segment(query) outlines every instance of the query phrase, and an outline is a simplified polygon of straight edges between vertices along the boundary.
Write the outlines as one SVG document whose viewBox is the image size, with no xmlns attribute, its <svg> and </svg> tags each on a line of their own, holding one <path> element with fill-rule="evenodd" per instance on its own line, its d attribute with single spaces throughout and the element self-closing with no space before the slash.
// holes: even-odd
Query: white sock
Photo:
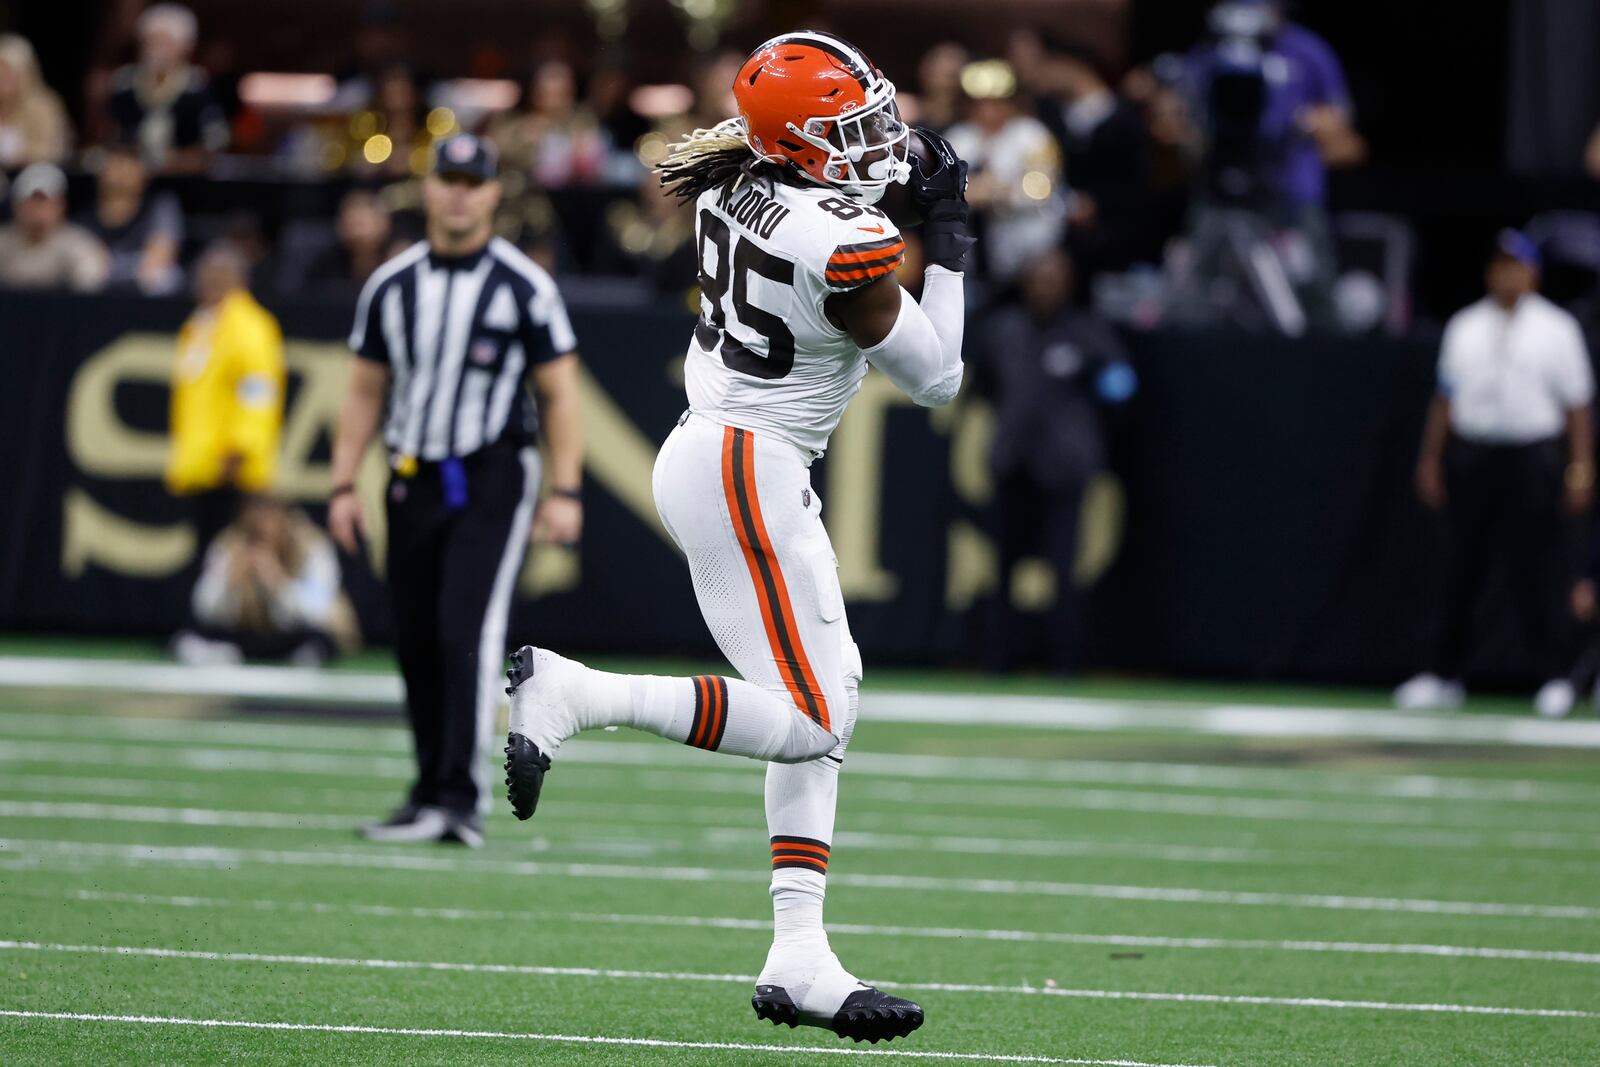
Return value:
<svg viewBox="0 0 1600 1067">
<path fill-rule="evenodd" d="M 545 754 L 553 754 L 567 738 L 582 731 L 613 726 L 628 726 L 697 747 L 768 761 L 798 763 L 817 759 L 837 746 L 837 739 L 800 711 L 787 696 L 780 697 L 740 679 L 710 676 L 687 678 L 614 674 L 596 670 L 538 649 L 533 677 L 513 693 L 512 728 L 535 742 Z"/>
</svg>

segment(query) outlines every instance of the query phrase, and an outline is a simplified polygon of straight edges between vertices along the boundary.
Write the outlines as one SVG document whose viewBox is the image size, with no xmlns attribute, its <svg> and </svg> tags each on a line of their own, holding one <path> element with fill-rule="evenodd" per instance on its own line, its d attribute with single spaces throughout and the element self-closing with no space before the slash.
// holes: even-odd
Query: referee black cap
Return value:
<svg viewBox="0 0 1600 1067">
<path fill-rule="evenodd" d="M 497 178 L 498 166 L 498 152 L 491 142 L 468 133 L 458 133 L 442 139 L 436 143 L 432 172 L 438 176 L 461 175 L 480 181 L 489 181 Z"/>
</svg>

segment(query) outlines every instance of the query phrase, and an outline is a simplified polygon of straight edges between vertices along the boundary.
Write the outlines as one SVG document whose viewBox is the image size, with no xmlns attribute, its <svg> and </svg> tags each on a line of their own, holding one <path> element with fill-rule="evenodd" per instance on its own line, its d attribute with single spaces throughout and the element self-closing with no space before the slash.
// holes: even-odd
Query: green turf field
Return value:
<svg viewBox="0 0 1600 1067">
<path fill-rule="evenodd" d="M 238 708 L 210 699 L 0 689 L 0 1063 L 319 1063 L 764 1064 L 826 1061 L 858 1048 L 819 1030 L 778 1030 L 754 1018 L 747 999 L 769 937 L 760 767 L 635 735 L 603 736 L 564 748 L 532 823 L 496 810 L 485 850 L 365 845 L 350 828 L 396 803 L 408 773 L 407 740 L 391 719 L 312 719 L 301 709 Z M 1421 746 L 1371 742 L 872 722 L 871 688 L 842 782 L 828 912 L 844 964 L 927 1007 L 924 1030 L 877 1051 L 972 1061 L 1183 1064 L 1600 1064 L 1600 750 L 1543 747 Z"/>
</svg>

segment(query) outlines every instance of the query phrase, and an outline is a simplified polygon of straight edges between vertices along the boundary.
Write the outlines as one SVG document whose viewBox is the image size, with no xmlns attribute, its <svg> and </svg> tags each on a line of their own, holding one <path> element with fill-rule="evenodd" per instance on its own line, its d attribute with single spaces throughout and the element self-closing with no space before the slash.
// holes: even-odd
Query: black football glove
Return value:
<svg viewBox="0 0 1600 1067">
<path fill-rule="evenodd" d="M 968 166 L 943 136 L 926 127 L 914 127 L 911 134 L 921 142 L 920 149 L 912 152 L 912 167 L 908 182 L 911 201 L 924 220 L 923 235 L 926 262 L 954 271 L 964 271 L 964 259 L 977 240 L 970 235 L 968 224 L 968 206 L 965 200 Z"/>
</svg>

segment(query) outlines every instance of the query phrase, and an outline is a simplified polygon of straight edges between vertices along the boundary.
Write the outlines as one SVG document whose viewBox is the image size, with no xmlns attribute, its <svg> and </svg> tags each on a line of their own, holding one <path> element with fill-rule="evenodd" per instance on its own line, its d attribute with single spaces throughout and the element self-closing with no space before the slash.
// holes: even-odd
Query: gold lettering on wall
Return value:
<svg viewBox="0 0 1600 1067">
<path fill-rule="evenodd" d="M 61 571 L 69 577 L 80 577 L 90 564 L 115 573 L 142 578 L 159 578 L 168 576 L 184 568 L 196 553 L 196 540 L 192 524 L 187 522 L 166 526 L 154 526 L 132 522 L 102 507 L 80 488 L 69 488 L 63 496 L 63 533 L 61 553 Z"/>
<path fill-rule="evenodd" d="M 171 379 L 174 357 L 174 342 L 171 336 L 129 333 L 88 359 L 76 373 L 68 395 L 66 417 L 66 444 L 72 461 L 82 473 L 109 478 L 159 478 L 165 467 L 168 450 L 165 433 L 142 431 L 128 426 L 118 417 L 114 396 L 119 385 L 134 382 L 151 383 L 165 388 Z"/>
</svg>

